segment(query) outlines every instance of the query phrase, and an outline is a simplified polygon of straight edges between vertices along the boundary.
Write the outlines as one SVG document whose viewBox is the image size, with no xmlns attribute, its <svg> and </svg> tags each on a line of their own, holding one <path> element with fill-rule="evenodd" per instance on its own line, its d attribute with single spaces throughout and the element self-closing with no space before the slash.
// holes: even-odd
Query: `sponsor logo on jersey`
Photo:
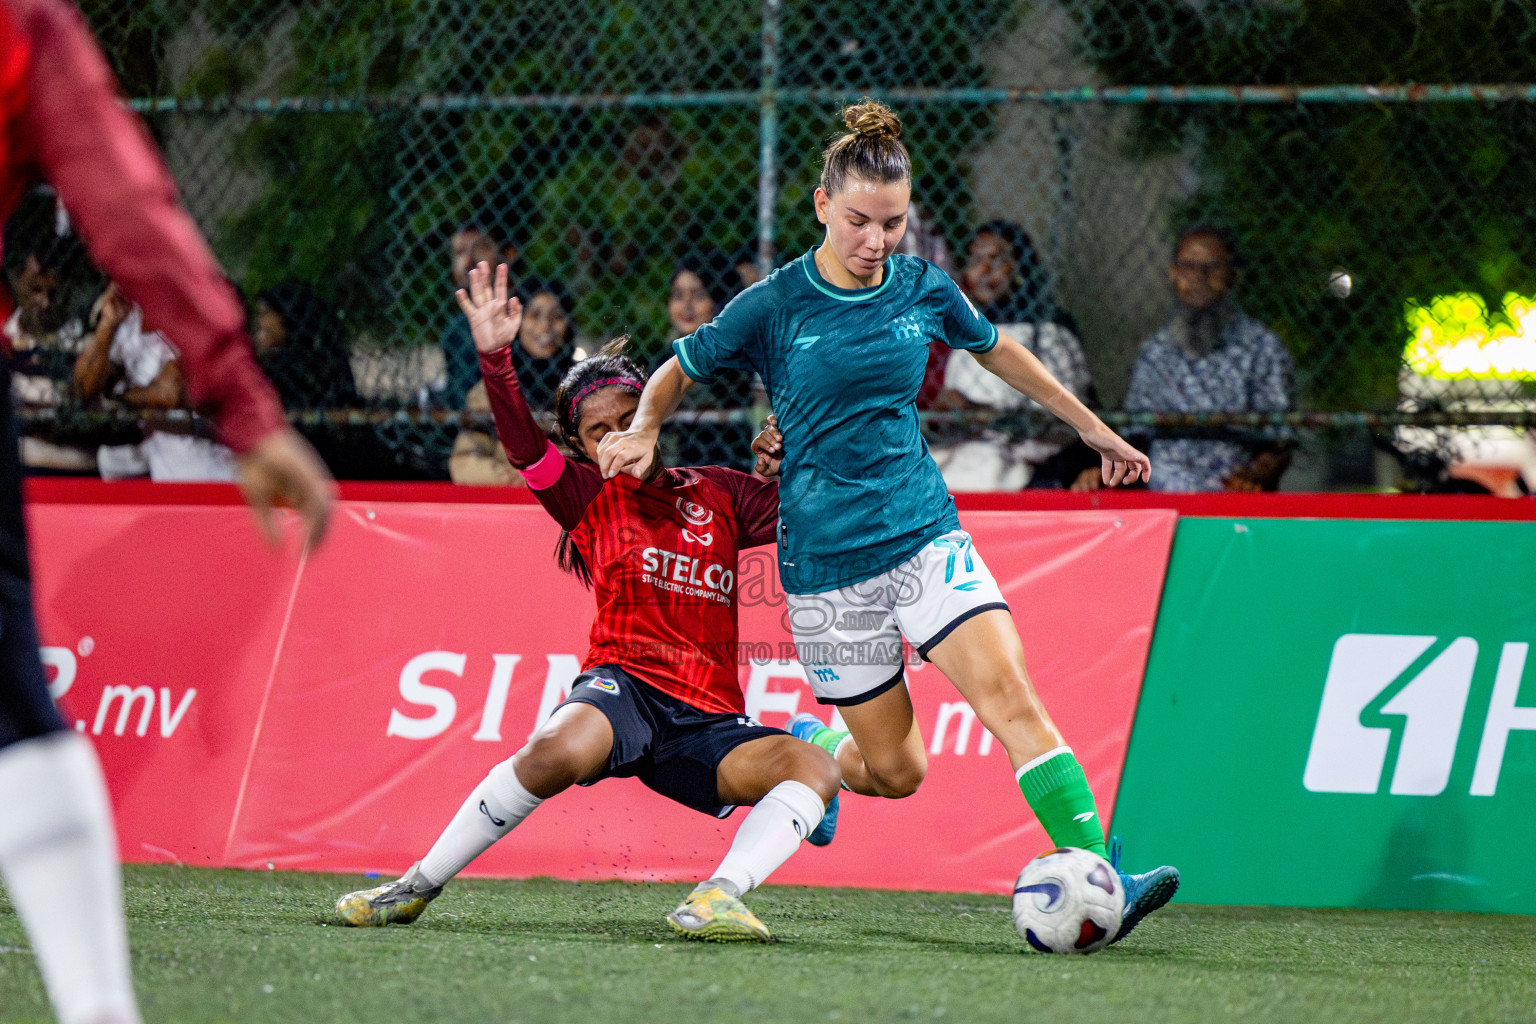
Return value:
<svg viewBox="0 0 1536 1024">
<path fill-rule="evenodd" d="M 791 343 L 792 348 L 799 350 L 806 350 L 820 340 L 821 335 L 808 335 L 795 338 Z"/>
<path fill-rule="evenodd" d="M 654 547 L 647 547 L 640 552 L 642 567 L 642 581 L 663 590 L 689 597 L 699 597 L 725 604 L 730 604 L 735 581 L 735 571 L 719 563 Z"/>
<path fill-rule="evenodd" d="M 708 546 L 712 545 L 713 537 L 712 533 L 697 534 L 684 527 L 681 532 L 684 539 L 696 543 Z"/>
<path fill-rule="evenodd" d="M 700 505 L 680 497 L 676 501 L 676 506 L 689 524 L 696 526 L 703 526 L 711 523 L 715 515 L 712 511 Z"/>
</svg>

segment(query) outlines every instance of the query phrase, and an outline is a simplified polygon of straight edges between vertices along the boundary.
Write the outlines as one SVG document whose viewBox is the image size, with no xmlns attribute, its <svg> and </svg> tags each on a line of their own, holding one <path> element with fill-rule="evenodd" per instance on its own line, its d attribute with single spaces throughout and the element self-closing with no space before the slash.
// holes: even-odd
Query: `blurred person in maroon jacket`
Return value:
<svg viewBox="0 0 1536 1024">
<path fill-rule="evenodd" d="M 142 124 L 119 101 L 115 80 L 78 11 L 62 0 L 0 0 L 0 219 L 10 215 L 29 186 L 42 179 L 52 184 L 95 263 L 177 348 L 192 404 L 212 418 L 224 442 L 240 456 L 240 484 L 269 538 L 277 536 L 272 504 L 287 500 L 303 515 L 311 543 L 320 539 L 328 516 L 332 484 L 314 451 L 285 423 L 276 395 L 257 367 L 244 327 L 244 310 L 187 214 L 180 208 L 172 180 Z M 0 442 L 0 873 L 29 937 L 57 1017 L 68 1024 L 139 1021 L 130 975 L 112 814 L 99 764 L 89 740 L 66 727 L 46 689 L 32 609 L 18 455 L 11 412 L 9 379 L 0 390 L 9 437 Z"/>
</svg>

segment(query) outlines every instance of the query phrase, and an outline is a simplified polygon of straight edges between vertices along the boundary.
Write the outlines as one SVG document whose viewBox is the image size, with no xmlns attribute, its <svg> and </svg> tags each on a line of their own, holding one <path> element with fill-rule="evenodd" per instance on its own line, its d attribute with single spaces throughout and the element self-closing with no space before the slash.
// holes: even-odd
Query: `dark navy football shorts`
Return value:
<svg viewBox="0 0 1536 1024">
<path fill-rule="evenodd" d="M 602 664 L 578 676 L 565 703 L 584 703 L 595 707 L 607 717 L 613 729 L 614 743 L 607 770 L 597 778 L 581 784 L 590 785 L 610 777 L 635 777 L 656 792 L 693 809 L 717 817 L 726 817 L 735 807 L 720 803 L 717 785 L 717 767 L 730 752 L 745 742 L 769 736 L 786 735 L 783 730 L 764 726 L 743 715 L 703 711 L 643 683 L 618 666 Z"/>
<path fill-rule="evenodd" d="M 38 634 L 35 624 L 28 581 L 0 569 L 0 749 L 20 741 L 65 729 L 65 724 L 49 694 L 40 658 Z"/>
</svg>

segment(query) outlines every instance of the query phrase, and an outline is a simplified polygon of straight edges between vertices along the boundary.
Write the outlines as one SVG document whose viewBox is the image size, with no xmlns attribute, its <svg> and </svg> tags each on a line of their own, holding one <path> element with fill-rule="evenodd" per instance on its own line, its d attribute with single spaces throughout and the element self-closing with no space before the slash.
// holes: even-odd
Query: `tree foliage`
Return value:
<svg viewBox="0 0 1536 1024">
<path fill-rule="evenodd" d="M 529 270 L 574 285 L 579 327 L 598 336 L 628 328 L 655 347 L 664 335 L 666 283 L 677 256 L 692 246 L 732 250 L 756 240 L 760 133 L 757 104 L 607 103 L 502 110 L 424 111 L 389 101 L 434 95 L 519 96 L 654 94 L 757 89 L 762 81 L 761 10 L 758 4 L 700 4 L 693 0 L 631 0 L 565 5 L 529 0 L 482 6 L 437 0 L 345 0 L 324 4 L 253 0 L 243 5 L 203 4 L 196 15 L 216 40 L 177 86 L 181 93 L 213 100 L 254 94 L 363 98 L 378 104 L 369 112 L 288 114 L 255 118 L 240 134 L 233 157 L 263 183 L 259 197 L 217 231 L 216 245 L 242 272 L 248 291 L 294 276 L 314 283 L 338 302 L 348 320 L 387 342 L 420 343 L 435 339 L 447 310 L 445 241 L 460 223 L 478 222 L 520 246 Z M 880 17 L 803 0 L 783 4 L 779 81 L 785 85 L 843 89 L 980 84 L 979 49 L 1017 4 L 988 0 L 957 10 L 944 0 L 917 0 L 881 10 Z M 965 224 L 970 207 L 962 157 L 991 124 L 984 111 L 927 106 L 903 111 L 917 158 L 919 192 L 939 198 L 949 224 Z M 820 147 L 836 125 L 833 110 L 781 108 L 779 221 L 783 251 L 798 252 L 815 236 L 808 203 Z M 154 33 L 137 38 L 151 50 L 189 19 L 186 4 L 167 4 Z M 163 64 L 134 72 L 135 90 L 166 85 Z"/>
</svg>

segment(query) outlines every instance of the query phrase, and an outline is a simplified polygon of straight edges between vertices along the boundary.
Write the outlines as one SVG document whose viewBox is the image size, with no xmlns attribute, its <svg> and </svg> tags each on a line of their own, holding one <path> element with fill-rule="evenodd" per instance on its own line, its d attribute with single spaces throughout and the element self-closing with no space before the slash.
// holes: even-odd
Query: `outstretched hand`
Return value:
<svg viewBox="0 0 1536 1024">
<path fill-rule="evenodd" d="M 325 466 L 308 442 L 290 427 L 283 427 L 266 437 L 238 461 L 238 484 L 268 541 L 276 546 L 280 537 L 273 511 L 274 505 L 283 504 L 293 507 L 305 522 L 307 545 L 317 545 L 326 531 L 335 485 Z"/>
<path fill-rule="evenodd" d="M 504 262 L 496 267 L 494 285 L 491 284 L 491 272 L 487 262 L 483 261 L 469 270 L 469 289 L 457 289 L 455 294 L 459 305 L 468 320 L 477 353 L 486 355 L 507 347 L 516 340 L 522 321 L 522 303 L 516 296 L 508 298 L 508 277 L 507 266 Z"/>
<path fill-rule="evenodd" d="M 1150 482 L 1151 470 L 1149 458 L 1107 427 L 1081 433 L 1082 440 L 1101 455 L 1101 479 L 1106 486 L 1129 486 L 1139 481 Z"/>
</svg>

